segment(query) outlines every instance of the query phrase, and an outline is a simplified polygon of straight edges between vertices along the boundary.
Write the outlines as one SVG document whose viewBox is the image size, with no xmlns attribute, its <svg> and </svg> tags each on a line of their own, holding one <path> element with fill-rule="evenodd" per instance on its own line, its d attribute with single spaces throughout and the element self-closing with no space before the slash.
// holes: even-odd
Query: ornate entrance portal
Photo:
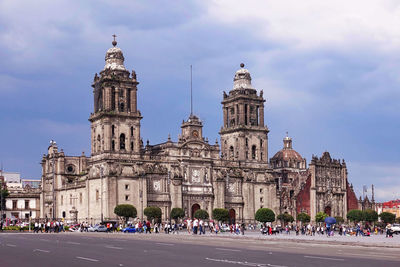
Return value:
<svg viewBox="0 0 400 267">
<path fill-rule="evenodd" d="M 325 208 L 324 212 L 329 216 L 331 216 L 331 208 L 332 207 L 329 206 L 325 207 Z"/>
<path fill-rule="evenodd" d="M 191 209 L 192 211 L 191 216 L 192 214 L 192 218 L 194 218 L 194 215 L 196 211 L 200 209 L 200 205 L 199 204 L 196 204 L 192 205 L 192 209 Z"/>
<path fill-rule="evenodd" d="M 234 209 L 230 209 L 229 212 L 229 224 L 235 224 L 236 222 L 235 217 L 236 219 L 236 213 Z"/>
</svg>

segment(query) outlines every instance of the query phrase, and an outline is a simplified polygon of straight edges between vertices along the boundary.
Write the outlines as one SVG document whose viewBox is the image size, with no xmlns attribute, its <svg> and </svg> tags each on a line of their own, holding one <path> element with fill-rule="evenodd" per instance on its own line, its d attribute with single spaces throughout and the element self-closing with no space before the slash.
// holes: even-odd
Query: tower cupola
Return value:
<svg viewBox="0 0 400 267">
<path fill-rule="evenodd" d="M 284 145 L 283 149 L 287 150 L 288 149 L 292 149 L 292 137 L 291 139 L 288 135 L 288 133 L 286 133 L 286 137 L 283 140 Z"/>
<path fill-rule="evenodd" d="M 119 47 L 116 47 L 117 43 L 115 39 L 116 35 L 113 35 L 114 39 L 112 43 L 113 47 L 107 50 L 105 58 L 105 62 L 104 70 L 108 69 L 115 70 L 122 70 L 126 71 L 126 69 L 124 65 L 124 57 L 122 51 Z"/>
<path fill-rule="evenodd" d="M 243 67 L 245 66 L 244 63 L 241 63 L 240 66 L 242 68 L 235 72 L 234 81 L 233 90 L 244 89 L 254 89 L 251 83 L 251 77 L 250 72 L 246 69 Z"/>
</svg>

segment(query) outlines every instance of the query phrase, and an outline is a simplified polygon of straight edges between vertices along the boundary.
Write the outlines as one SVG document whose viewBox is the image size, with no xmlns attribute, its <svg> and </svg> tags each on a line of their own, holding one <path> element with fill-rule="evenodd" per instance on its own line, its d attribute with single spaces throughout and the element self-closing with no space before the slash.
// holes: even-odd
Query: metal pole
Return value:
<svg viewBox="0 0 400 267">
<path fill-rule="evenodd" d="M 55 204 L 56 199 L 55 194 L 55 156 L 54 147 L 53 149 L 53 179 L 52 185 L 53 195 L 53 209 L 52 216 L 54 221 L 56 216 L 55 208 L 57 206 L 55 205 L 56 203 Z M 53 140 L 52 145 L 54 145 L 54 141 Z"/>
</svg>

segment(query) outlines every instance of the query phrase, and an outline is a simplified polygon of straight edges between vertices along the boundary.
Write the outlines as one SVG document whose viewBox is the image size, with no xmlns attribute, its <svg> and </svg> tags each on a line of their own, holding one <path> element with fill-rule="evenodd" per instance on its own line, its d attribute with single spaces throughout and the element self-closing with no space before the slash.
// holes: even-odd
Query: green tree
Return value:
<svg viewBox="0 0 400 267">
<path fill-rule="evenodd" d="M 303 223 L 303 224 L 306 223 L 310 222 L 311 218 L 309 214 L 308 216 L 308 214 L 303 212 L 304 213 L 299 213 L 297 216 L 297 220 Z"/>
<path fill-rule="evenodd" d="M 129 218 L 134 218 L 137 216 L 137 212 L 136 208 L 132 205 L 128 204 L 119 204 L 121 205 L 117 205 L 114 209 L 114 212 L 116 215 L 124 218 L 126 223 L 128 222 Z"/>
<path fill-rule="evenodd" d="M 1 201 L 0 206 L 1 204 L 1 210 L 3 210 L 4 211 L 6 207 L 6 199 L 9 195 L 9 193 L 7 189 L 5 187 L 5 182 L 1 181 L 0 182 L 0 195 Z"/>
<path fill-rule="evenodd" d="M 344 222 L 344 218 L 340 216 L 335 216 L 334 218 L 336 219 L 336 223 L 338 224 L 342 224 Z"/>
<path fill-rule="evenodd" d="M 382 212 L 379 216 L 383 222 L 387 224 L 389 223 L 393 223 L 395 222 L 395 218 L 396 218 L 395 214 L 388 212 Z"/>
<path fill-rule="evenodd" d="M 378 216 L 377 212 L 371 209 L 368 209 L 362 212 L 363 217 L 362 215 L 364 221 L 371 223 L 376 222 L 378 220 Z"/>
<path fill-rule="evenodd" d="M 202 209 L 198 209 L 194 214 L 194 218 L 201 219 L 205 220 L 209 218 L 209 215 L 207 211 Z"/>
<path fill-rule="evenodd" d="M 212 215 L 213 219 L 214 219 L 221 222 L 225 222 L 229 220 L 229 211 L 226 209 L 220 208 L 216 208 L 212 211 Z"/>
<path fill-rule="evenodd" d="M 280 214 L 277 216 L 277 219 L 283 221 L 285 225 L 289 222 L 293 222 L 294 220 L 293 216 L 285 212 L 286 213 Z"/>
<path fill-rule="evenodd" d="M 356 223 L 362 221 L 363 219 L 363 212 L 360 210 L 356 210 L 357 209 L 353 210 L 350 210 L 347 214 L 347 219 L 351 221 L 352 222 Z"/>
<path fill-rule="evenodd" d="M 325 213 L 323 212 L 318 212 L 315 217 L 315 221 L 318 222 L 324 222 L 325 218 L 329 216 Z"/>
<path fill-rule="evenodd" d="M 185 217 L 185 213 L 183 209 L 181 208 L 174 208 L 171 210 L 170 217 L 175 220 L 181 219 Z"/>
<path fill-rule="evenodd" d="M 156 220 L 160 220 L 162 215 L 162 212 L 160 208 L 155 206 L 149 206 L 151 207 L 146 207 L 144 210 L 144 214 L 147 218 L 148 220 L 152 221 L 158 219 Z"/>
<path fill-rule="evenodd" d="M 255 215 L 255 219 L 260 222 L 264 223 L 267 222 L 271 222 L 275 221 L 275 214 L 271 209 L 265 208 L 262 208 L 258 209 Z"/>
</svg>

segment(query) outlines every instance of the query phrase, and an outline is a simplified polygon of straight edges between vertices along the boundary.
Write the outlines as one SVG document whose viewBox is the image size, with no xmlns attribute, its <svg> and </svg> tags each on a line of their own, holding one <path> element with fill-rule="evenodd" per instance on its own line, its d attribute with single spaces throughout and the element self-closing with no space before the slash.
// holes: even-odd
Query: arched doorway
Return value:
<svg viewBox="0 0 400 267">
<path fill-rule="evenodd" d="M 331 207 L 330 206 L 326 206 L 324 212 L 329 216 L 331 216 Z"/>
<path fill-rule="evenodd" d="M 200 209 L 200 205 L 198 204 L 193 204 L 192 207 L 191 211 L 192 210 L 191 216 L 192 214 L 192 218 L 194 218 L 194 215 L 196 211 Z"/>
<path fill-rule="evenodd" d="M 230 209 L 229 212 L 229 224 L 235 224 L 236 222 L 236 213 L 234 209 Z"/>
</svg>

